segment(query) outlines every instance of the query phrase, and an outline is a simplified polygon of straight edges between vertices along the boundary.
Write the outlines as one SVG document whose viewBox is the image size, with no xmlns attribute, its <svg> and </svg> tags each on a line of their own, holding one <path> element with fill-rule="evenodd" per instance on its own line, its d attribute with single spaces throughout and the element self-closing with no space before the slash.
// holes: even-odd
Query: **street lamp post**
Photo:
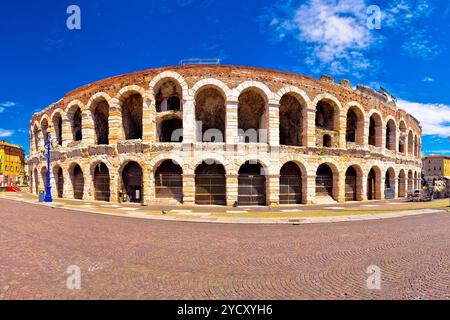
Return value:
<svg viewBox="0 0 450 320">
<path fill-rule="evenodd" d="M 46 152 L 45 156 L 47 160 L 47 166 L 46 181 L 46 185 L 44 202 L 49 203 L 53 202 L 51 191 L 51 184 L 50 171 L 51 151 L 52 141 L 56 141 L 59 139 L 55 138 L 52 138 L 51 134 L 49 132 L 47 135 L 47 139 L 44 143 L 44 148 Z"/>
</svg>

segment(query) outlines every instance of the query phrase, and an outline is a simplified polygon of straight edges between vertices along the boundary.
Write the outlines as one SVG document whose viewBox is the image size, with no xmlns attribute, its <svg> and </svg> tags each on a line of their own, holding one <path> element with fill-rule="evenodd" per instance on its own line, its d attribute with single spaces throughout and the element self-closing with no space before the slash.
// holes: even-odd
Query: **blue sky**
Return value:
<svg viewBox="0 0 450 320">
<path fill-rule="evenodd" d="M 398 98 L 398 104 L 421 120 L 424 130 L 424 154 L 441 152 L 450 156 L 450 76 L 450 3 L 445 0 L 401 0 L 381 1 L 355 0 L 328 0 L 276 1 L 272 0 L 228 1 L 198 0 L 92 1 L 21 1 L 2 3 L 0 14 L 0 139 L 23 145 L 28 151 L 28 125 L 33 113 L 62 98 L 65 93 L 82 85 L 111 76 L 167 65 L 177 65 L 182 58 L 221 58 L 223 64 L 249 65 L 291 71 L 317 77 L 324 73 L 333 75 L 336 79 L 347 78 L 355 85 L 361 83 L 377 88 L 381 84 Z M 67 7 L 73 4 L 81 8 L 81 30 L 70 30 L 66 27 Z M 378 5 L 382 12 L 381 29 L 368 29 L 367 24 L 367 8 L 373 4 Z"/>
</svg>

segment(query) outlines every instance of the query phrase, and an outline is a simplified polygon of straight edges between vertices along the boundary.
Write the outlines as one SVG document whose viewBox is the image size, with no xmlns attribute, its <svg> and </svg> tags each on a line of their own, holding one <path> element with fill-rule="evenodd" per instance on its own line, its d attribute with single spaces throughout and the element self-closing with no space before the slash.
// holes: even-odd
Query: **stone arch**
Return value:
<svg viewBox="0 0 450 320">
<path fill-rule="evenodd" d="M 59 145 L 62 146 L 63 141 L 62 137 L 63 125 L 63 112 L 61 109 L 57 109 L 52 113 L 51 120 L 53 125 L 55 136 Z"/>
<path fill-rule="evenodd" d="M 76 100 L 73 100 L 68 106 L 66 110 L 67 117 L 70 123 L 72 134 L 73 141 L 81 141 L 83 136 L 82 127 L 82 111 L 83 105 L 80 101 Z"/>
<path fill-rule="evenodd" d="M 187 97 L 189 94 L 189 89 L 187 83 L 183 77 L 179 73 L 172 71 L 165 71 L 160 73 L 153 78 L 149 84 L 149 96 L 154 97 L 157 93 L 155 89 L 156 85 L 161 82 L 161 80 L 167 79 L 171 79 L 175 81 L 179 84 L 182 89 L 182 97 Z"/>
<path fill-rule="evenodd" d="M 39 195 L 39 176 L 37 168 L 35 167 L 33 172 L 33 176 L 35 191 L 36 195 Z"/>
<path fill-rule="evenodd" d="M 195 169 L 195 203 L 201 205 L 226 205 L 226 170 L 224 165 L 214 160 L 202 161 Z"/>
<path fill-rule="evenodd" d="M 161 199 L 174 199 L 181 203 L 182 203 L 183 199 L 183 170 L 179 163 L 171 159 L 166 159 L 159 162 L 154 171 L 155 189 L 155 197 Z"/>
<path fill-rule="evenodd" d="M 87 105 L 92 118 L 92 121 L 94 126 L 95 140 L 95 144 L 100 145 L 109 145 L 109 113 L 111 97 L 104 93 L 98 93 L 92 96 Z"/>
<path fill-rule="evenodd" d="M 157 121 L 157 130 L 158 138 L 159 142 L 168 143 L 178 143 L 183 141 L 183 121 L 178 113 L 170 113 L 158 118 Z"/>
<path fill-rule="evenodd" d="M 306 114 L 307 107 L 307 103 L 302 96 L 296 93 L 290 92 L 283 94 L 279 101 L 279 127 L 280 145 L 296 146 L 300 146 L 304 145 L 306 141 L 305 134 L 307 112 Z"/>
<path fill-rule="evenodd" d="M 55 164 L 53 168 L 53 175 L 55 183 L 56 189 L 56 194 L 58 198 L 63 198 L 64 196 L 64 173 L 62 168 L 59 164 Z"/>
<path fill-rule="evenodd" d="M 377 111 L 376 110 L 372 110 L 372 111 L 369 115 L 369 127 L 368 144 L 372 146 L 378 147 L 382 147 L 382 129 L 383 127 L 382 118 L 381 114 Z"/>
<path fill-rule="evenodd" d="M 382 187 L 381 183 L 382 181 L 382 174 L 381 169 L 377 166 L 373 166 L 370 170 L 367 177 L 367 199 L 370 200 L 380 200 L 382 199 L 382 195 L 381 191 Z"/>
<path fill-rule="evenodd" d="M 39 142 L 39 127 L 36 122 L 33 127 L 33 135 L 35 151 L 38 152 L 40 147 Z"/>
<path fill-rule="evenodd" d="M 251 206 L 257 205 L 261 206 L 266 204 L 266 178 L 265 171 L 263 166 L 260 162 L 252 161 L 247 161 L 239 167 L 238 176 L 238 205 Z"/>
<path fill-rule="evenodd" d="M 47 187 L 47 166 L 42 166 L 40 172 L 41 176 L 42 184 L 45 190 Z"/>
<path fill-rule="evenodd" d="M 137 203 L 142 203 L 144 198 L 143 191 L 144 193 L 144 185 L 143 181 L 144 177 L 144 166 L 138 162 L 132 160 L 128 160 L 123 162 L 119 170 L 120 187 L 122 191 L 122 201 L 126 202 Z"/>
<path fill-rule="evenodd" d="M 410 155 L 410 156 L 414 154 L 414 138 L 412 130 L 409 130 L 408 137 L 408 155 Z"/>
<path fill-rule="evenodd" d="M 362 192 L 363 188 L 363 172 L 361 167 L 357 164 L 353 164 L 347 168 L 345 175 L 345 201 L 363 201 L 363 196 Z"/>
<path fill-rule="evenodd" d="M 50 130 L 49 132 L 50 122 L 48 116 L 44 115 L 41 119 L 40 124 L 43 141 L 45 143 L 47 143 L 48 139 L 48 134 L 49 136 Z"/>
<path fill-rule="evenodd" d="M 268 112 L 269 114 L 268 105 L 268 96 L 263 90 L 256 86 L 254 87 L 249 87 L 241 91 L 238 97 L 238 132 L 239 142 L 244 143 L 268 143 Z"/>
<path fill-rule="evenodd" d="M 407 177 L 408 181 L 407 192 L 410 193 L 413 191 L 414 187 L 414 183 L 413 179 L 414 179 L 412 170 L 409 170 L 408 173 L 408 179 Z"/>
<path fill-rule="evenodd" d="M 152 94 L 152 98 L 155 102 L 155 108 L 157 112 L 166 112 L 170 111 L 175 112 L 179 112 L 183 111 L 183 101 L 186 97 L 185 95 L 185 91 L 182 86 L 178 79 L 171 77 L 164 77 L 159 80 L 151 89 Z"/>
<path fill-rule="evenodd" d="M 101 161 L 96 161 L 90 165 L 90 171 L 91 175 L 94 194 L 94 200 L 99 201 L 110 202 L 111 196 L 111 179 L 109 166 L 105 162 Z"/>
<path fill-rule="evenodd" d="M 389 189 L 393 191 L 395 198 L 396 184 L 396 177 L 395 169 L 391 167 L 390 167 L 386 170 L 385 177 L 385 183 L 384 187 L 385 191 L 386 194 L 388 189 L 389 191 Z"/>
<path fill-rule="evenodd" d="M 329 94 L 322 94 L 317 96 L 314 100 L 312 104 L 315 109 L 315 127 L 316 145 L 319 147 L 323 147 L 324 137 L 325 134 L 329 135 L 331 139 L 330 145 L 333 147 L 339 147 L 340 123 L 340 110 L 342 110 L 342 107 L 338 99 L 333 96 Z"/>
<path fill-rule="evenodd" d="M 399 145 L 398 149 L 400 153 L 405 154 L 406 154 L 407 135 L 407 128 L 404 120 L 401 120 L 400 122 L 399 129 L 400 133 L 399 140 Z"/>
<path fill-rule="evenodd" d="M 346 123 L 346 142 L 355 143 L 359 145 L 364 145 L 364 125 L 365 113 L 363 107 L 357 102 L 351 102 L 347 104 Z"/>
<path fill-rule="evenodd" d="M 414 157 L 416 157 L 417 159 L 418 155 L 418 139 L 417 135 L 414 135 Z"/>
<path fill-rule="evenodd" d="M 294 161 L 291 161 L 284 163 L 280 170 L 279 187 L 279 200 L 280 204 L 301 204 L 306 202 L 306 196 L 303 192 L 307 191 L 304 181 L 306 177 L 306 171 L 303 165 L 299 165 Z"/>
<path fill-rule="evenodd" d="M 245 81 L 236 87 L 234 91 L 235 91 L 235 96 L 238 98 L 243 93 L 248 90 L 251 89 L 259 91 L 262 96 L 266 99 L 267 104 L 275 100 L 274 95 L 267 85 L 257 81 Z"/>
<path fill-rule="evenodd" d="M 198 89 L 194 97 L 195 103 L 195 115 L 197 127 L 201 122 L 201 128 L 197 128 L 196 132 L 201 133 L 201 136 L 197 137 L 197 142 L 216 142 L 221 143 L 225 142 L 226 132 L 226 107 L 227 97 L 223 89 L 215 85 L 208 84 L 210 85 L 205 85 Z"/>
<path fill-rule="evenodd" d="M 336 201 L 340 200 L 339 199 L 339 173 L 338 169 L 336 165 L 330 162 L 324 162 L 317 167 L 316 174 L 316 198 L 331 198 Z"/>
<path fill-rule="evenodd" d="M 397 141 L 396 143 L 397 136 L 396 138 L 397 132 L 397 127 L 396 123 L 394 119 L 389 119 L 386 124 L 386 142 L 385 140 L 386 145 L 386 149 L 393 151 L 397 151 Z"/>
<path fill-rule="evenodd" d="M 220 91 L 224 97 L 225 101 L 234 100 L 236 99 L 233 94 L 233 91 L 223 82 L 217 79 L 211 78 L 206 78 L 208 79 L 203 79 L 199 81 L 195 84 L 194 85 L 190 91 L 190 96 L 194 97 L 194 99 L 195 99 L 200 91 L 206 88 L 213 87 Z"/>
<path fill-rule="evenodd" d="M 404 169 L 401 169 L 398 176 L 398 197 L 402 198 L 406 197 L 406 177 Z"/>
<path fill-rule="evenodd" d="M 74 199 L 83 200 L 84 196 L 84 186 L 85 180 L 83 171 L 81 167 L 78 163 L 72 163 L 69 167 L 69 173 L 72 185 L 73 191 L 73 195 Z"/>
<path fill-rule="evenodd" d="M 117 99 L 120 103 L 120 107 L 122 116 L 122 122 L 123 136 L 125 140 L 138 140 L 143 138 L 143 117 L 144 99 L 146 96 L 144 89 L 138 86 L 133 85 L 123 88 L 118 94 Z"/>
</svg>

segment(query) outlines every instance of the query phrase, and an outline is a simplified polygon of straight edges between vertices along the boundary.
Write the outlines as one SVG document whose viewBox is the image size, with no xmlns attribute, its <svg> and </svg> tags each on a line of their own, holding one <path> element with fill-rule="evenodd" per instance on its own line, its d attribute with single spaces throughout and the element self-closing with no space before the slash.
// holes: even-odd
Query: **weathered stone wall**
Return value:
<svg viewBox="0 0 450 320">
<path fill-rule="evenodd" d="M 397 187 L 402 176 L 413 180 L 411 184 L 418 187 L 421 168 L 420 152 L 421 142 L 421 128 L 418 121 L 397 107 L 384 96 L 363 85 L 354 90 L 345 81 L 335 85 L 330 78 L 319 80 L 295 74 L 252 68 L 225 66 L 194 66 L 155 69 L 107 79 L 80 88 L 69 93 L 60 101 L 34 115 L 30 123 L 30 170 L 40 172 L 47 164 L 35 142 L 47 130 L 55 137 L 57 132 L 55 125 L 62 117 L 62 145 L 52 155 L 52 175 L 58 166 L 62 167 L 65 180 L 64 197 L 73 198 L 73 187 L 70 182 L 71 171 L 77 163 L 84 173 L 84 199 L 94 200 L 93 168 L 101 161 L 108 167 L 111 184 L 111 201 L 117 201 L 121 182 L 121 171 L 128 162 L 135 161 L 143 168 L 144 199 L 149 204 L 161 201 L 155 198 L 155 171 L 164 160 L 175 160 L 183 169 L 183 199 L 185 204 L 193 204 L 195 196 L 195 168 L 206 159 L 214 159 L 226 168 L 227 205 L 231 205 L 237 200 L 239 167 L 249 160 L 257 161 L 263 166 L 266 176 L 267 205 L 279 204 L 279 185 L 280 169 L 286 162 L 294 161 L 302 171 L 302 196 L 305 203 L 315 203 L 316 173 L 318 166 L 325 163 L 333 170 L 333 197 L 341 203 L 345 198 L 345 173 L 352 165 L 357 172 L 358 200 L 365 200 L 367 192 L 367 176 L 373 167 L 378 174 L 376 197 L 383 198 L 386 172 L 394 172 Z M 288 106 L 297 105 L 299 116 L 291 118 L 299 127 L 298 132 L 284 130 L 283 135 L 293 135 L 292 139 L 298 146 L 280 146 L 280 104 L 287 102 Z M 225 127 L 225 143 L 203 143 L 195 122 L 198 117 L 207 117 Z M 183 143 L 159 143 L 160 125 L 168 116 L 180 118 L 183 123 Z M 322 148 L 324 130 L 316 127 L 316 106 L 323 101 L 334 109 L 333 130 L 325 130 L 331 137 L 331 147 Z M 248 124 L 267 130 L 259 134 L 261 143 L 238 143 L 238 129 Z M 358 116 L 355 142 L 346 142 L 347 112 L 352 107 Z M 381 119 L 381 129 L 377 133 L 378 146 L 368 145 L 370 117 L 375 114 Z M 100 101 L 109 105 L 108 130 L 96 121 L 95 107 Z M 82 113 L 82 141 L 74 141 L 73 117 L 78 107 Z M 163 100 L 175 96 L 181 100 L 181 110 L 159 110 Z M 391 120 L 395 132 L 389 140 L 394 150 L 386 150 L 386 124 Z M 225 119 L 221 116 L 216 119 L 210 117 L 210 107 L 222 105 L 226 112 Z M 98 146 L 98 131 L 107 132 L 108 139 L 103 136 L 101 140 L 110 144 Z M 401 137 L 406 138 L 404 154 L 398 151 Z M 142 139 L 124 141 L 129 130 L 132 138 L 142 135 Z M 38 179 L 39 189 L 43 187 L 43 179 Z M 196 106 L 200 106 L 204 109 L 199 113 Z M 245 107 L 247 112 L 239 117 Z M 54 176 L 51 183 L 56 186 Z M 292 97 L 299 103 L 293 104 Z M 412 142 L 406 136 L 413 137 Z"/>
</svg>

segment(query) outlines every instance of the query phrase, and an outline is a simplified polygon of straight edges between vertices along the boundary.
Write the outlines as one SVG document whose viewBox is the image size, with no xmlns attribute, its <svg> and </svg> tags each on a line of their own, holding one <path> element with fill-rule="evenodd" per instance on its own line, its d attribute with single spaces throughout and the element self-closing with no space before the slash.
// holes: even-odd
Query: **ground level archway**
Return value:
<svg viewBox="0 0 450 320">
<path fill-rule="evenodd" d="M 95 200 L 109 202 L 110 200 L 110 180 L 109 169 L 104 163 L 100 163 L 95 166 L 94 173 L 94 194 Z"/>
<path fill-rule="evenodd" d="M 251 206 L 257 205 L 261 206 L 266 204 L 266 179 L 263 168 L 260 164 L 252 161 L 248 161 L 240 167 L 238 174 L 238 205 Z"/>
<path fill-rule="evenodd" d="M 297 164 L 293 162 L 289 162 L 284 164 L 280 171 L 279 186 L 279 200 L 280 204 L 299 204 L 303 203 L 302 196 L 302 174 L 301 170 Z"/>
<path fill-rule="evenodd" d="M 77 163 L 73 168 L 71 177 L 73 190 L 74 198 L 75 199 L 82 200 L 84 195 L 84 177 L 83 172 L 81 168 Z"/>
<path fill-rule="evenodd" d="M 155 170 L 155 194 L 156 198 L 163 199 L 174 199 L 181 203 L 183 200 L 183 176 L 182 178 L 183 171 L 180 165 L 178 165 L 175 161 L 171 160 L 166 160 Z"/>
<path fill-rule="evenodd" d="M 143 199 L 143 172 L 141 166 L 136 162 L 130 162 L 123 168 L 121 176 L 122 178 L 122 201 L 126 202 L 135 203 L 142 203 Z"/>
<path fill-rule="evenodd" d="M 203 162 L 196 168 L 195 175 L 195 203 L 201 205 L 226 205 L 226 171 L 222 164 L 206 161 L 208 162 Z"/>
</svg>

